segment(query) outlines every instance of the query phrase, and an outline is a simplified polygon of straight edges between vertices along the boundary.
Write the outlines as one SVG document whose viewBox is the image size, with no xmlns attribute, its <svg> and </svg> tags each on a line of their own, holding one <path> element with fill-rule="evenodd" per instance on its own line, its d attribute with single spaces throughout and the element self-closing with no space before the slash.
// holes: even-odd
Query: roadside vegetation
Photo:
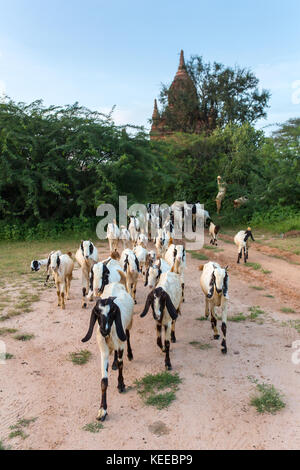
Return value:
<svg viewBox="0 0 300 470">
<path fill-rule="evenodd" d="M 138 392 L 145 404 L 149 406 L 153 406 L 160 410 L 160 409 L 167 408 L 176 398 L 176 392 L 179 387 L 179 385 L 182 381 L 178 374 L 172 374 L 168 372 L 163 372 L 155 375 L 149 374 L 139 380 L 135 382 Z"/>
</svg>

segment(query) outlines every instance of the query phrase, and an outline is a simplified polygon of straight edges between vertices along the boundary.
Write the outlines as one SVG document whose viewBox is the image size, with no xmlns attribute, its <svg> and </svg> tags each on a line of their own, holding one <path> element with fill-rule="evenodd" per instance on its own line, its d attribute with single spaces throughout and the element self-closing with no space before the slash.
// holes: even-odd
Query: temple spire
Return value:
<svg viewBox="0 0 300 470">
<path fill-rule="evenodd" d="M 155 98 L 154 103 L 154 108 L 152 118 L 152 120 L 156 120 L 159 119 L 159 115 L 157 103 L 157 101 Z"/>
<path fill-rule="evenodd" d="M 184 56 L 184 52 L 182 49 L 180 55 L 180 60 L 179 69 L 184 69 L 186 68 L 185 63 Z"/>
</svg>

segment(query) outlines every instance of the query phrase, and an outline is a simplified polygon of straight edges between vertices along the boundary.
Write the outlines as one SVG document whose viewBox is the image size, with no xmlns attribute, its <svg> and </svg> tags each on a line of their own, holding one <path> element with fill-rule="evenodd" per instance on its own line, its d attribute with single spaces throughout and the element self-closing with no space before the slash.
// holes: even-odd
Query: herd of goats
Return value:
<svg viewBox="0 0 300 470">
<path fill-rule="evenodd" d="M 102 377 L 101 388 L 102 392 L 101 405 L 96 419 L 104 421 L 107 415 L 107 398 L 109 355 L 114 352 L 113 370 L 118 370 L 118 389 L 121 394 L 125 388 L 123 373 L 123 356 L 126 343 L 129 362 L 133 357 L 130 341 L 130 332 L 132 327 L 134 304 L 136 304 L 136 288 L 139 277 L 143 277 L 144 285 L 150 288 L 141 317 L 145 317 L 151 307 L 157 330 L 157 345 L 165 354 L 165 366 L 167 371 L 172 369 L 170 357 L 170 343 L 176 343 L 175 327 L 181 305 L 184 301 L 184 274 L 186 266 L 186 258 L 185 241 L 174 239 L 174 214 L 171 209 L 164 220 L 158 219 L 156 235 L 154 240 L 155 250 L 149 248 L 149 233 L 141 228 L 141 222 L 139 215 L 131 216 L 128 230 L 124 225 L 119 229 L 115 221 L 107 226 L 107 237 L 110 249 L 110 257 L 100 262 L 97 248 L 90 240 L 82 241 L 74 259 L 72 253 L 64 254 L 59 251 L 51 252 L 46 259 L 31 261 L 31 271 L 38 271 L 44 265 L 47 270 L 47 282 L 52 275 L 57 289 L 58 305 L 65 310 L 65 300 L 69 298 L 69 294 L 75 259 L 79 265 L 82 273 L 82 308 L 87 308 L 87 301 L 97 300 L 92 310 L 88 332 L 81 342 L 90 341 L 96 323 L 98 323 L 97 340 L 101 355 Z M 215 340 L 219 339 L 215 307 L 222 307 L 222 353 L 227 354 L 226 335 L 227 329 L 228 267 L 222 268 L 217 262 L 209 262 L 198 267 L 201 272 L 200 284 L 205 297 L 205 317 L 210 317 Z M 245 264 L 248 258 L 248 243 L 250 236 L 254 241 L 251 228 L 236 233 L 234 241 L 238 248 L 238 264 L 244 254 Z M 199 208 L 196 213 L 204 218 L 204 225 L 209 231 L 211 245 L 216 245 L 220 227 L 212 222 L 207 211 Z M 119 239 L 124 244 L 121 256 L 118 251 Z M 162 330 L 164 330 L 164 343 L 162 339 Z"/>
</svg>

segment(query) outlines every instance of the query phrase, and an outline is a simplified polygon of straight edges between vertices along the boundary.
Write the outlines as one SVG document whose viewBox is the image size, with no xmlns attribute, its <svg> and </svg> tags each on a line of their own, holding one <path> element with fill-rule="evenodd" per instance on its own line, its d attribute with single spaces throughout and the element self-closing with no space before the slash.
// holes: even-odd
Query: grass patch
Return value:
<svg viewBox="0 0 300 470">
<path fill-rule="evenodd" d="M 261 315 L 266 313 L 258 306 L 253 306 L 249 308 L 250 314 L 249 318 L 253 321 L 254 320 L 255 320 Z"/>
<path fill-rule="evenodd" d="M 82 351 L 71 353 L 70 353 L 69 357 L 73 364 L 78 365 L 83 365 L 87 363 L 91 357 L 91 355 L 90 351 L 86 350 L 80 350 Z"/>
<path fill-rule="evenodd" d="M 274 299 L 275 297 L 273 295 L 267 294 L 265 295 L 264 296 L 264 297 L 269 298 L 270 298 Z"/>
<path fill-rule="evenodd" d="M 197 341 L 193 341 L 189 343 L 189 344 L 197 349 L 201 350 L 205 350 L 210 349 L 213 347 L 209 344 L 203 343 Z"/>
<path fill-rule="evenodd" d="M 193 259 L 201 260 L 204 261 L 209 260 L 209 256 L 208 258 L 205 254 L 197 252 L 198 251 L 188 251 L 188 253 L 190 253 Z"/>
<path fill-rule="evenodd" d="M 14 439 L 15 438 L 20 437 L 24 440 L 29 437 L 27 434 L 25 434 L 23 430 L 19 429 L 14 431 L 13 431 L 9 434 L 8 438 L 10 439 Z"/>
<path fill-rule="evenodd" d="M 280 309 L 282 313 L 296 313 L 296 311 L 291 308 L 287 307 L 283 307 Z"/>
<path fill-rule="evenodd" d="M 84 431 L 92 433 L 99 433 L 104 427 L 102 423 L 88 423 L 90 424 L 86 424 L 83 428 Z"/>
<path fill-rule="evenodd" d="M 5 446 L 1 440 L 0 441 L 0 451 L 10 450 L 9 449 L 9 447 L 5 447 Z"/>
<path fill-rule="evenodd" d="M 259 270 L 263 267 L 258 263 L 247 262 L 245 265 L 246 267 L 250 267 L 255 270 Z"/>
<path fill-rule="evenodd" d="M 261 269 L 261 272 L 266 275 L 270 274 L 273 272 L 271 270 Z"/>
<path fill-rule="evenodd" d="M 265 288 L 258 286 L 250 286 L 252 290 L 253 289 L 259 291 L 265 290 L 263 289 Z"/>
<path fill-rule="evenodd" d="M 141 396 L 145 404 L 149 406 L 153 406 L 158 409 L 162 409 L 168 407 L 176 398 L 176 393 L 179 385 L 182 381 L 178 374 L 172 374 L 168 372 L 163 372 L 155 375 L 149 374 L 139 380 L 135 382 L 138 392 Z M 163 393 L 160 393 L 164 390 L 168 390 Z"/>
<path fill-rule="evenodd" d="M 13 334 L 17 332 L 18 331 L 17 329 L 9 328 L 0 328 L 0 336 L 4 336 L 8 334 Z"/>
<path fill-rule="evenodd" d="M 258 394 L 251 399 L 250 404 L 255 407 L 258 413 L 267 413 L 274 414 L 282 409 L 286 406 L 282 395 L 273 385 L 264 383 L 260 384 L 257 380 L 252 380 L 256 385 Z"/>
<path fill-rule="evenodd" d="M 32 334 L 21 334 L 19 335 L 15 335 L 14 338 L 15 339 L 19 341 L 23 341 L 24 342 L 29 341 L 34 338 L 34 335 Z"/>
<path fill-rule="evenodd" d="M 248 317 L 243 314 L 244 313 L 240 313 L 233 316 L 229 316 L 228 318 L 228 321 L 235 322 L 239 323 L 240 322 L 247 320 Z"/>
<path fill-rule="evenodd" d="M 0 353 L 0 361 L 13 359 L 15 357 L 12 354 L 8 353 Z"/>
<path fill-rule="evenodd" d="M 204 316 L 205 317 L 201 317 L 195 319 L 198 321 L 207 321 L 208 319 L 208 318 Z"/>
</svg>

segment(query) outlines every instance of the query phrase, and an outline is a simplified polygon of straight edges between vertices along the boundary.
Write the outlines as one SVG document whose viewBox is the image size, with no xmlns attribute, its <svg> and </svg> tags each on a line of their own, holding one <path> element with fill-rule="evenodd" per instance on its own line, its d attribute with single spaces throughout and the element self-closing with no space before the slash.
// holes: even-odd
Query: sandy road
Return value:
<svg viewBox="0 0 300 470">
<path fill-rule="evenodd" d="M 164 370 L 164 357 L 157 347 L 154 321 L 150 313 L 144 320 L 139 317 L 148 291 L 140 280 L 138 285 L 136 313 L 132 333 L 133 363 L 124 362 L 124 376 L 128 391 L 121 396 L 117 391 L 117 373 L 110 370 L 108 396 L 109 416 L 99 434 L 92 434 L 83 430 L 83 425 L 95 421 L 100 399 L 100 360 L 95 337 L 86 346 L 92 353 L 92 359 L 85 366 L 75 366 L 68 359 L 69 353 L 84 348 L 80 340 L 87 331 L 91 307 L 81 310 L 79 270 L 75 270 L 70 299 L 64 312 L 56 307 L 56 289 L 45 291 L 41 301 L 35 305 L 34 312 L 7 321 L 3 326 L 17 328 L 23 332 L 33 333 L 36 337 L 28 343 L 17 342 L 12 337 L 6 336 L 7 350 L 16 357 L 0 368 L 0 438 L 17 449 L 274 449 L 300 448 L 300 365 L 293 365 L 291 343 L 300 336 L 294 328 L 281 326 L 282 322 L 291 319 L 300 319 L 299 287 L 300 267 L 266 255 L 252 247 L 250 251 L 250 261 L 260 263 L 264 269 L 273 271 L 267 275 L 244 266 L 236 266 L 236 251 L 233 245 L 220 241 L 219 248 L 225 250 L 217 253 L 206 252 L 211 258 L 230 266 L 230 301 L 229 314 L 247 313 L 250 306 L 259 305 L 265 312 L 263 324 L 247 321 L 239 323 L 228 322 L 228 354 L 225 358 L 220 351 L 220 341 L 213 341 L 210 323 L 197 320 L 204 312 L 204 300 L 199 285 L 198 261 L 189 256 L 186 277 L 186 301 L 177 325 L 177 344 L 171 346 L 171 358 L 174 371 L 178 372 L 183 381 L 177 394 L 177 400 L 167 409 L 159 411 L 143 404 L 134 387 L 134 381 L 148 373 L 155 373 Z M 276 415 L 260 415 L 248 404 L 255 388 L 247 376 L 253 376 L 259 380 L 272 383 L 285 394 L 287 407 Z M 25 440 L 18 438 L 7 442 L 10 427 L 20 418 L 38 418 L 25 432 L 30 436 Z M 191 340 L 211 344 L 211 349 L 199 350 L 190 345 Z M 284 314 L 279 311 L 284 306 L 294 307 L 298 314 Z M 158 436 L 152 430 L 156 427 L 161 428 L 165 424 L 162 435 Z M 263 291 L 253 290 L 252 285 L 265 287 Z M 100 252 L 103 259 L 107 254 L 102 248 Z M 272 294 L 276 298 L 266 298 L 265 294 Z"/>
</svg>

